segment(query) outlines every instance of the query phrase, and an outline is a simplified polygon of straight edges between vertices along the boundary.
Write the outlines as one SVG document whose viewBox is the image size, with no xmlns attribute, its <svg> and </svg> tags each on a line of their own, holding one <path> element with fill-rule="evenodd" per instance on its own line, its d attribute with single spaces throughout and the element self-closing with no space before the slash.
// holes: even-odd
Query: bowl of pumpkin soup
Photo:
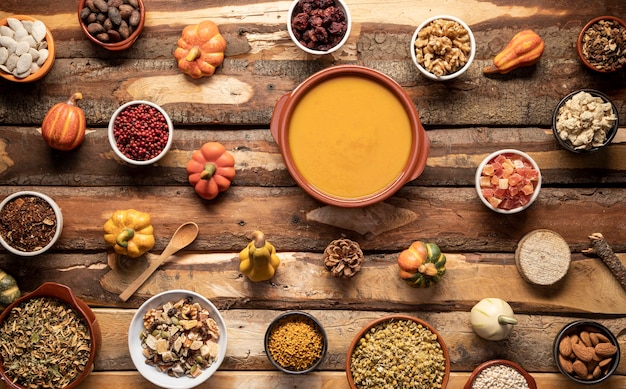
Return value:
<svg viewBox="0 0 626 389">
<path fill-rule="evenodd" d="M 295 181 L 305 192 L 321 202 L 342 207 L 362 207 L 385 200 L 397 192 L 404 184 L 417 178 L 424 170 L 429 150 L 429 141 L 412 100 L 400 85 L 383 73 L 360 65 L 339 65 L 322 70 L 312 75 L 290 93 L 282 96 L 276 104 L 270 124 L 270 130 L 279 147 L 288 170 Z"/>
</svg>

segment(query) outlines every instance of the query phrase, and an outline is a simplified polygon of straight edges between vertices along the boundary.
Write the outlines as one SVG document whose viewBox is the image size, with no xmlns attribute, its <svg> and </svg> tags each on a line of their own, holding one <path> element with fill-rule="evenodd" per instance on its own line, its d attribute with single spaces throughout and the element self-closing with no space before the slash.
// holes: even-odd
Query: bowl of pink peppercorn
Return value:
<svg viewBox="0 0 626 389">
<path fill-rule="evenodd" d="M 108 138 L 113 150 L 119 158 L 131 165 L 150 165 L 162 158 L 168 151 L 171 146 L 173 135 L 173 125 L 167 113 L 159 106 L 151 102 L 142 100 L 135 100 L 123 104 L 115 111 L 110 120 L 108 128 Z"/>
</svg>

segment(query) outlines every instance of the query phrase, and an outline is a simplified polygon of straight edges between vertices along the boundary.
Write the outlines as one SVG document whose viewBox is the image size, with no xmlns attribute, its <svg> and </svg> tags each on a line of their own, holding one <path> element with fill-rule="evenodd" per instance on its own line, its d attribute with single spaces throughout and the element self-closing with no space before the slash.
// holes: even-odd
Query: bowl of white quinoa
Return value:
<svg viewBox="0 0 626 389">
<path fill-rule="evenodd" d="M 463 389 L 537 389 L 536 383 L 533 377 L 517 363 L 503 359 L 495 359 L 484 362 L 474 369 Z"/>
</svg>

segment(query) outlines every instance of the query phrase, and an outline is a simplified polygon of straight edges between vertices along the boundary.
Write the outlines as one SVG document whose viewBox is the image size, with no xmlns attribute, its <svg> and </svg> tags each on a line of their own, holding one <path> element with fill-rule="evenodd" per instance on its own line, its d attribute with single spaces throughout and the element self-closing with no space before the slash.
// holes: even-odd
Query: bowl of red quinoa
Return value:
<svg viewBox="0 0 626 389">
<path fill-rule="evenodd" d="M 508 360 L 500 359 L 495 359 L 484 362 L 475 368 L 470 376 L 463 389 L 484 389 L 495 388 L 518 389 L 537 389 L 536 383 L 533 377 L 517 363 Z"/>
<path fill-rule="evenodd" d="M 34 191 L 20 191 L 7 196 L 0 204 L 0 244 L 7 250 L 13 254 L 27 257 L 39 255 L 50 249 L 57 241 L 61 234 L 63 226 L 63 219 L 61 209 L 53 199 L 42 193 Z"/>
<path fill-rule="evenodd" d="M 287 25 L 289 35 L 298 48 L 309 54 L 318 55 L 329 54 L 337 50 L 348 40 L 351 29 L 351 15 L 348 7 L 344 0 L 294 0 L 289 8 Z"/>
<path fill-rule="evenodd" d="M 119 158 L 130 165 L 150 165 L 161 159 L 170 149 L 173 139 L 173 125 L 169 116 L 161 107 L 154 103 L 143 100 L 134 100 L 121 105 L 113 114 L 109 122 L 108 131 L 108 136 L 112 149 Z"/>
<path fill-rule="evenodd" d="M 624 68 L 626 61 L 626 21 L 615 16 L 605 15 L 594 18 L 587 23 L 581 30 L 577 40 L 577 52 L 580 59 L 584 66 L 589 69 L 601 73 L 612 73 Z"/>
<path fill-rule="evenodd" d="M 290 311 L 279 315 L 271 322 L 266 331 L 264 341 L 265 352 L 272 365 L 282 372 L 290 374 L 304 374 L 315 370 L 323 361 L 327 350 L 328 344 L 326 333 L 321 323 L 311 314 L 300 311 Z"/>
</svg>

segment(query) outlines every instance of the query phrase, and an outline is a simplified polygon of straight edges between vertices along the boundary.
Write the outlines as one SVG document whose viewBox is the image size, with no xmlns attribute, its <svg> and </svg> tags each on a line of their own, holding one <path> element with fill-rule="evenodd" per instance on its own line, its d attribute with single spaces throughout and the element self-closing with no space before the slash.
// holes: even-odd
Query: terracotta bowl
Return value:
<svg viewBox="0 0 626 389">
<path fill-rule="evenodd" d="M 463 389 L 472 389 L 474 382 L 479 375 L 486 369 L 495 367 L 500 366 L 511 368 L 515 370 L 524 377 L 528 385 L 529 389 L 537 389 L 536 382 L 532 376 L 519 365 L 511 361 L 506 360 L 502 359 L 496 359 L 494 360 L 486 361 L 475 368 L 470 376 Z"/>
<path fill-rule="evenodd" d="M 578 55 L 580 59 L 584 66 L 591 70 L 602 73 L 609 73 L 617 71 L 624 68 L 624 64 L 621 65 L 612 69 L 600 68 L 589 59 L 585 53 L 584 44 L 586 31 L 596 23 L 600 21 L 610 21 L 615 22 L 626 28 L 626 23 L 623 19 L 613 16 L 603 15 L 605 16 L 599 16 L 591 20 L 582 28 L 577 40 L 577 44 L 576 46 Z"/>
<path fill-rule="evenodd" d="M 298 185 L 312 197 L 328 204 L 343 207 L 361 207 L 373 204 L 390 197 L 408 182 L 417 178 L 424 171 L 429 150 L 429 141 L 412 101 L 402 87 L 389 77 L 380 72 L 362 66 L 352 65 L 339 65 L 322 70 L 309 77 L 293 91 L 278 100 L 271 119 L 270 130 L 279 147 L 288 170 Z M 341 98 L 333 94 L 318 105 L 310 105 L 320 96 L 316 93 L 326 91 L 341 85 Z M 368 187 L 356 194 L 348 192 L 353 186 L 344 183 L 352 181 L 354 186 L 369 185 L 372 175 L 381 180 L 379 185 Z M 366 84 L 368 88 L 372 87 L 375 92 L 369 93 L 342 86 L 344 82 L 350 81 Z M 402 131 L 398 137 L 390 135 L 388 123 L 399 118 L 403 124 L 393 131 Z M 348 189 L 332 191 L 332 180 L 343 183 Z M 358 181 L 356 172 L 360 168 L 362 175 L 370 175 L 367 179 Z M 395 167 L 386 171 L 389 160 L 394 160 Z M 370 167 L 377 168 L 378 174 L 363 170 Z M 385 98 L 391 107 L 381 104 L 379 98 Z M 297 160 L 317 161 L 299 165 Z M 381 142 L 388 144 L 386 151 L 382 152 Z M 313 138 L 311 144 L 302 141 L 309 137 Z M 292 142 L 299 142 L 299 147 L 294 148 Z M 316 162 L 325 162 L 327 166 L 323 167 Z M 372 162 L 376 156 L 380 162 Z M 372 122 L 382 122 L 379 126 Z"/>
<path fill-rule="evenodd" d="M 448 349 L 443 339 L 436 329 L 423 320 L 412 316 L 400 314 L 393 314 L 374 320 L 361 329 L 353 339 L 349 347 L 346 358 L 346 371 L 349 387 L 352 389 L 358 389 L 352 371 L 352 358 L 354 353 L 362 338 L 367 335 L 372 335 L 371 331 L 373 327 L 403 320 L 408 321 L 412 321 L 434 334 L 441 348 L 445 362 L 444 373 L 441 383 L 441 388 L 446 388 L 450 375 L 450 358 Z M 414 360 L 415 364 L 421 361 Z"/>
<path fill-rule="evenodd" d="M 271 322 L 266 331 L 264 339 L 264 346 L 267 357 L 274 367 L 285 373 L 292 374 L 305 374 L 317 369 L 324 359 L 328 348 L 328 341 L 325 330 L 320 322 L 315 317 L 308 313 L 299 311 L 290 311 L 279 315 Z M 282 365 L 274 359 L 270 350 L 270 340 L 273 329 L 285 321 L 290 321 L 292 320 L 297 321 L 301 320 L 310 322 L 318 329 L 322 336 L 322 345 L 321 356 L 308 367 L 306 369 L 298 370 L 290 369 Z"/>
<path fill-rule="evenodd" d="M 43 284 L 34 291 L 21 297 L 6 308 L 0 315 L 0 326 L 5 321 L 13 308 L 29 300 L 37 298 L 52 298 L 60 300 L 69 306 L 83 318 L 90 334 L 90 352 L 89 357 L 83 372 L 67 385 L 64 389 L 71 389 L 76 387 L 92 372 L 94 365 L 94 361 L 101 344 L 102 340 L 101 330 L 96 316 L 87 304 L 75 296 L 71 289 L 67 286 L 52 282 L 48 282 Z M 0 376 L 7 388 L 16 389 L 27 389 L 23 386 L 12 382 L 13 377 L 9 377 L 5 371 L 3 363 L 0 363 Z"/>
<path fill-rule="evenodd" d="M 110 43 L 105 43 L 92 36 L 87 29 L 87 26 L 80 17 L 81 11 L 85 6 L 85 0 L 80 0 L 78 3 L 78 22 L 87 38 L 95 44 L 110 51 L 121 51 L 130 48 L 135 42 L 143 31 L 145 23 L 146 13 L 143 0 L 137 0 L 140 14 L 140 20 L 138 25 L 132 33 L 127 39 L 118 42 Z"/>
<path fill-rule="evenodd" d="M 287 27 L 290 38 L 296 46 L 305 52 L 314 55 L 322 55 L 329 54 L 336 51 L 344 45 L 348 39 L 351 31 L 351 14 L 349 9 L 344 0 L 335 0 L 336 7 L 342 9 L 345 15 L 347 29 L 342 38 L 336 45 L 326 50 L 314 50 L 302 44 L 296 36 L 291 22 L 297 11 L 298 13 L 298 6 L 301 0 L 294 0 L 289 8 L 287 22 Z"/>
<path fill-rule="evenodd" d="M 36 81 L 44 77 L 52 68 L 55 61 L 55 55 L 56 49 L 54 39 L 49 29 L 47 27 L 45 39 L 48 47 L 48 57 L 38 71 L 24 78 L 19 78 L 0 70 L 0 76 L 3 78 L 13 82 L 24 83 Z M 34 21 L 37 19 L 24 15 L 13 15 L 9 17 L 15 18 L 21 20 Z M 8 25 L 7 18 L 0 20 L 0 26 L 4 26 Z"/>
</svg>

